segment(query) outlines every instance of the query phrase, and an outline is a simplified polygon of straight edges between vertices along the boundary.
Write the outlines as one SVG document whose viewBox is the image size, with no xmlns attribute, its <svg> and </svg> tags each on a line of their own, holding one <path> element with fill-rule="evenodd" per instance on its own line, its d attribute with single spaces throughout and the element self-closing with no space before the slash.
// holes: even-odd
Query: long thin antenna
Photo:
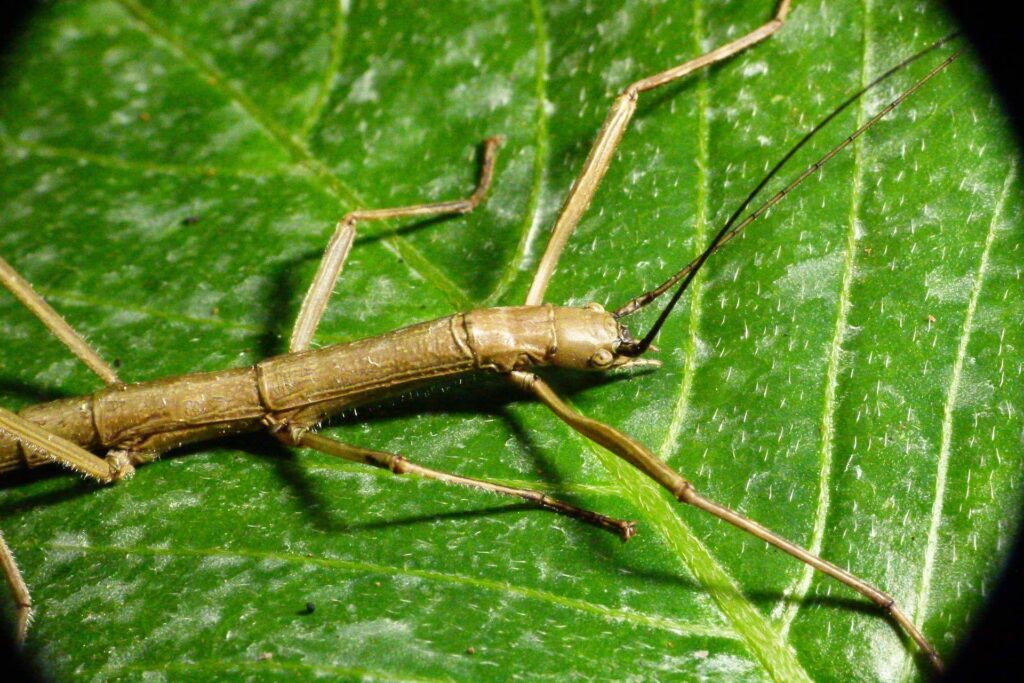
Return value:
<svg viewBox="0 0 1024 683">
<path fill-rule="evenodd" d="M 951 64 L 961 55 L 962 50 L 958 50 L 897 97 L 839 144 L 806 169 L 792 181 L 739 223 L 733 226 L 734 221 L 765 183 L 794 152 L 807 141 L 808 136 L 804 137 L 769 174 L 719 231 L 709 245 L 698 258 L 657 289 L 653 290 L 649 299 L 634 306 L 634 301 L 640 301 L 649 295 L 638 297 L 615 312 L 617 318 L 636 310 L 665 291 L 681 278 L 681 283 L 649 332 L 638 342 L 624 342 L 619 349 L 619 353 L 628 356 L 639 356 L 648 349 L 674 307 L 711 254 L 788 195 L 794 189 L 891 112 L 905 100 Z M 879 81 L 922 55 L 954 38 L 954 33 L 891 69 L 841 105 L 843 109 Z M 828 122 L 839 110 L 823 120 L 815 130 Z"/>
<path fill-rule="evenodd" d="M 716 249 L 724 245 L 739 233 L 742 228 L 729 230 L 750 204 L 793 156 L 808 142 L 851 105 L 868 92 L 899 71 L 942 46 L 960 36 L 960 32 L 954 32 L 920 51 L 884 72 L 859 90 L 854 93 L 808 131 L 767 173 L 758 184 L 746 197 L 730 216 L 725 225 L 726 234 L 718 242 Z M 624 317 L 642 308 L 663 294 L 689 273 L 696 263 L 696 258 L 656 288 L 634 298 L 615 311 L 613 315 L 617 318 Z"/>
</svg>

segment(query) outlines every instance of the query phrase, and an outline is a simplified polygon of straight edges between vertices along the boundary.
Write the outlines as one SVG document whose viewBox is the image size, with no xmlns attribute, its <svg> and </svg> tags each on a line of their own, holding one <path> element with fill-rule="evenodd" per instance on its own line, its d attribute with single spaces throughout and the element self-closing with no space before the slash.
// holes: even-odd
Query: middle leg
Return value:
<svg viewBox="0 0 1024 683">
<path fill-rule="evenodd" d="M 530 489 L 512 487 L 494 482 L 462 476 L 426 467 L 410 461 L 404 456 L 357 447 L 314 433 L 299 427 L 291 426 L 274 432 L 275 436 L 287 445 L 305 447 L 348 460 L 388 470 L 399 475 L 408 474 L 445 483 L 483 490 L 496 494 L 520 498 L 543 508 L 571 518 L 576 519 L 613 533 L 623 541 L 629 540 L 635 533 L 635 523 L 612 518 L 593 511 L 577 507 L 555 499 L 542 492 Z"/>
</svg>

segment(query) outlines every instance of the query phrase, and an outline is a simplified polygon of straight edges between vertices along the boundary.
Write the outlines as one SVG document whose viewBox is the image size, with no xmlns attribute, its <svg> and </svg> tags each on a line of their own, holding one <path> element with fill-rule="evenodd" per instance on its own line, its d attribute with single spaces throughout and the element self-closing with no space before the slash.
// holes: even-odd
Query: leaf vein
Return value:
<svg viewBox="0 0 1024 683">
<path fill-rule="evenodd" d="M 923 624 L 926 614 L 931 591 L 931 583 L 939 541 L 939 529 L 942 519 L 953 432 L 953 419 L 965 361 L 979 299 L 988 269 L 990 253 L 1004 208 L 1016 175 L 1016 163 L 1011 161 L 1001 194 L 994 209 L 977 269 L 974 277 L 947 392 L 943 412 L 939 458 L 936 464 L 936 481 L 918 598 L 913 614 L 914 622 Z M 912 654 L 908 652 L 904 668 L 904 679 L 911 675 L 913 668 Z"/>
<path fill-rule="evenodd" d="M 863 147 L 866 143 L 862 137 L 853 144 L 852 155 L 853 173 L 849 214 L 842 275 L 832 339 L 829 346 L 820 429 L 821 433 L 818 463 L 818 493 L 807 550 L 816 555 L 821 554 L 831 499 L 830 485 L 834 462 L 835 434 L 835 412 L 837 408 L 838 377 L 842 358 L 842 348 L 847 329 L 855 271 L 863 182 Z M 781 631 L 786 637 L 802 605 L 817 571 L 809 565 L 805 565 L 795 586 L 785 592 L 785 596 L 792 599 L 782 601 L 773 616 L 778 619 Z M 862 51 L 860 89 L 867 88 L 872 54 L 870 2 L 866 0 L 864 6 L 864 19 L 862 33 L 864 47 Z M 858 129 L 866 121 L 867 113 L 863 97 L 858 102 Z"/>
<path fill-rule="evenodd" d="M 335 4 L 335 20 L 332 29 L 332 36 L 331 49 L 328 64 L 315 100 L 310 110 L 304 118 L 299 131 L 299 136 L 306 140 L 321 118 L 327 103 L 333 83 L 337 77 L 343 60 L 345 42 L 347 37 L 347 15 L 343 0 L 338 0 Z"/>
<path fill-rule="evenodd" d="M 76 148 L 60 147 L 16 140 L 0 132 L 0 144 L 13 152 L 49 158 L 62 159 L 119 170 L 185 177 L 205 176 L 233 177 L 263 179 L 293 175 L 305 175 L 304 171 L 292 168 L 280 169 L 236 168 L 161 163 L 129 160 Z"/>
</svg>

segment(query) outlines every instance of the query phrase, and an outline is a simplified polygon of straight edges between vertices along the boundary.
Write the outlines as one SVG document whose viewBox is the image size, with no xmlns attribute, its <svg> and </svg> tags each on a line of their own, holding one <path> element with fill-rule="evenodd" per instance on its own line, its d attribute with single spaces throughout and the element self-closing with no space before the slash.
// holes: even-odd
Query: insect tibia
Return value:
<svg viewBox="0 0 1024 683">
<path fill-rule="evenodd" d="M 928 657 L 935 668 L 941 672 L 945 666 L 934 647 L 897 604 L 892 597 L 848 571 L 826 560 L 791 542 L 758 523 L 722 505 L 702 496 L 691 487 L 679 500 L 702 510 L 760 539 L 854 590 L 872 601 L 908 635 Z"/>
</svg>

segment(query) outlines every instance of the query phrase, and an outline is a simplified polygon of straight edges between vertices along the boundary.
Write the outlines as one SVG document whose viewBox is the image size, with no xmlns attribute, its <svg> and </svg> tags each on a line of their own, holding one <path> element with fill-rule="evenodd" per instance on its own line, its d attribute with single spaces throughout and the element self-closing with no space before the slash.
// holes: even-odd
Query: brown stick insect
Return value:
<svg viewBox="0 0 1024 683">
<path fill-rule="evenodd" d="M 697 259 L 649 295 L 638 297 L 611 314 L 598 306 L 556 307 L 542 302 L 562 251 L 603 177 L 643 94 L 762 42 L 784 26 L 791 2 L 782 0 L 773 20 L 697 59 L 631 84 L 616 100 L 561 211 L 523 306 L 462 313 L 348 344 L 311 350 L 310 345 L 361 222 L 468 212 L 480 204 L 491 183 L 498 140 L 487 140 L 479 188 L 469 197 L 458 201 L 350 213 L 340 222 L 304 302 L 289 345 L 289 354 L 243 368 L 128 385 L 5 263 L 0 264 L 2 280 L 109 388 L 96 394 L 43 404 L 20 413 L 0 412 L 0 427 L 6 435 L 0 454 L 9 468 L 57 461 L 98 481 L 109 482 L 130 477 L 135 466 L 173 448 L 231 433 L 267 429 L 286 445 L 297 445 L 369 465 L 517 497 L 629 538 L 634 532 L 633 524 L 557 500 L 538 491 L 463 477 L 418 465 L 401 456 L 353 447 L 313 432 L 326 416 L 440 378 L 476 371 L 495 372 L 545 405 L 570 427 L 638 468 L 682 502 L 693 505 L 760 538 L 863 594 L 887 613 L 938 667 L 938 652 L 889 596 L 849 572 L 801 549 L 742 516 L 701 496 L 689 483 L 641 443 L 610 425 L 588 418 L 566 402 L 532 368 L 545 365 L 578 370 L 607 370 L 641 366 L 670 310 L 716 248 L 741 231 L 746 223 L 728 224 Z M 671 303 L 642 337 L 634 338 L 620 320 L 678 285 Z M 7 552 L 7 570 L 19 604 L 20 631 L 26 628 L 32 604 Z M 786 188 L 754 215 L 760 215 L 789 192 Z M 814 166 L 796 182 L 818 169 Z"/>
</svg>

